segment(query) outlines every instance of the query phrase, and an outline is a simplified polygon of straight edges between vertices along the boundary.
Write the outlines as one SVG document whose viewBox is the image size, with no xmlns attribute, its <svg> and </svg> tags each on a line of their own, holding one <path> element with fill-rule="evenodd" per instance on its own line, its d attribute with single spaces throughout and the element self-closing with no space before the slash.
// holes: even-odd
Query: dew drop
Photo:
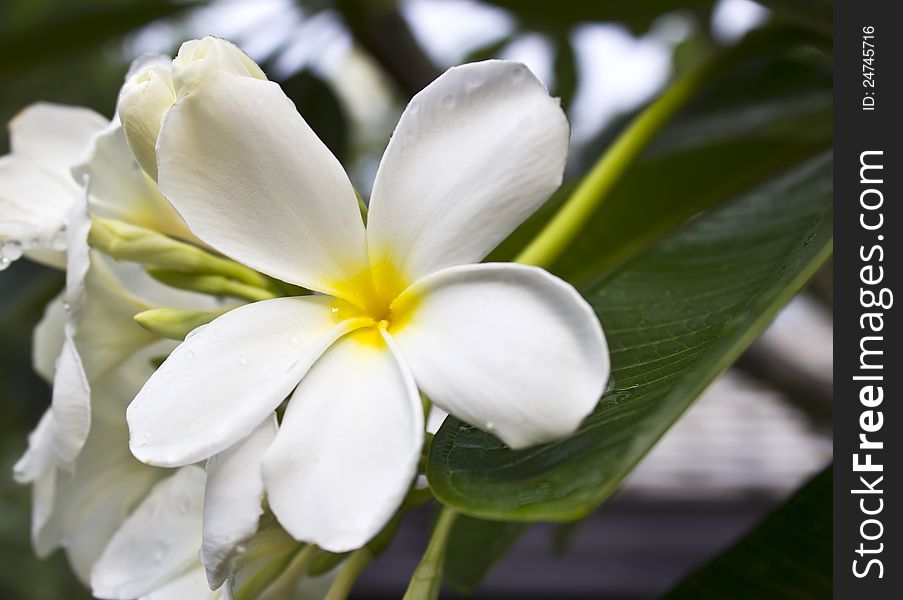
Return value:
<svg viewBox="0 0 903 600">
<path fill-rule="evenodd" d="M 477 89 L 482 86 L 484 81 L 482 76 L 479 73 L 473 72 L 467 75 L 466 84 L 469 90 L 473 90 Z"/>
<path fill-rule="evenodd" d="M 184 355 L 186 360 L 192 360 L 195 358 L 195 354 L 193 351 L 189 350 Z"/>
<path fill-rule="evenodd" d="M 450 109 L 454 107 L 456 103 L 456 99 L 454 95 L 450 94 L 446 94 L 441 101 L 443 108 Z"/>
<path fill-rule="evenodd" d="M 154 543 L 153 550 L 153 557 L 154 561 L 158 563 L 162 561 L 165 557 L 168 551 L 168 544 L 160 540 L 159 540 Z"/>
<path fill-rule="evenodd" d="M 489 420 L 486 424 L 486 429 L 490 431 L 492 431 L 495 429 L 495 425 L 494 422 L 490 421 Z"/>
<path fill-rule="evenodd" d="M 10 263 L 11 265 L 11 260 L 7 258 L 4 256 L 0 256 L 0 271 L 2 271 L 9 267 Z"/>
<path fill-rule="evenodd" d="M 243 554 L 247 552 L 247 546 L 243 545 L 239 545 L 235 547 L 235 551 L 238 555 Z"/>
<path fill-rule="evenodd" d="M 238 361 L 240 365 L 245 366 L 248 364 L 248 361 L 246 357 L 242 356 L 241 356 Z"/>
<path fill-rule="evenodd" d="M 144 436 L 145 438 L 149 438 L 152 437 L 153 433 L 154 432 L 150 429 L 148 429 L 144 431 Z"/>
<path fill-rule="evenodd" d="M 513 69 L 512 74 L 512 78 L 514 81 L 518 81 L 524 78 L 525 74 L 525 68 L 521 66 L 518 66 Z"/>
<path fill-rule="evenodd" d="M 21 242 L 14 240 L 9 240 L 0 247 L 0 256 L 7 261 L 7 263 L 17 260 L 23 255 L 23 248 Z"/>
</svg>

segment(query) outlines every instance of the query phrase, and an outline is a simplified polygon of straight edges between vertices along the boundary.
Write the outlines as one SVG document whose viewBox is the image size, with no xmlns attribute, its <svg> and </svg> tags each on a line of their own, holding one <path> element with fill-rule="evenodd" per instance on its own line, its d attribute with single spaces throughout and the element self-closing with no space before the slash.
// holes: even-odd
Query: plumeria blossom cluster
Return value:
<svg viewBox="0 0 903 600">
<path fill-rule="evenodd" d="M 279 561 L 308 565 L 319 553 L 334 556 L 372 544 L 423 481 L 418 466 L 430 436 L 447 412 L 495 435 L 515 450 L 570 435 L 594 408 L 607 383 L 610 359 L 602 329 L 590 307 L 570 285 L 535 266 L 480 262 L 561 185 L 570 128 L 558 103 L 522 63 L 490 61 L 453 67 L 414 97 L 404 111 L 379 166 L 366 209 L 339 162 L 316 136 L 284 92 L 243 52 L 225 40 L 206 38 L 185 43 L 175 58 L 148 57 L 137 60 L 126 78 L 112 123 L 85 109 L 37 104 L 10 123 L 12 153 L 0 160 L 0 239 L 5 265 L 22 255 L 67 270 L 66 289 L 35 331 L 35 367 L 53 386 L 52 402 L 15 470 L 17 480 L 33 485 L 33 538 L 40 556 L 64 546 L 74 569 L 100 599 L 259 597 L 261 578 Z M 311 595 L 327 576 L 301 578 Z"/>
</svg>

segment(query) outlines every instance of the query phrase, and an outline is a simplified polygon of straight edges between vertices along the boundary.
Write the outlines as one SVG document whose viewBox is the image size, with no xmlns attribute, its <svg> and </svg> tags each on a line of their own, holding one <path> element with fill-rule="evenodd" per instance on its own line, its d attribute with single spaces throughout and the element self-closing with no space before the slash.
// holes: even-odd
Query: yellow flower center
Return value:
<svg viewBox="0 0 903 600">
<path fill-rule="evenodd" d="M 417 303 L 416 295 L 409 291 L 403 294 L 410 284 L 389 261 L 381 261 L 371 265 L 369 269 L 363 270 L 335 287 L 341 298 L 335 298 L 332 307 L 334 318 L 338 321 L 344 321 L 348 319 L 365 319 L 372 322 L 366 327 L 376 333 L 377 328 L 395 332 L 407 321 Z"/>
</svg>

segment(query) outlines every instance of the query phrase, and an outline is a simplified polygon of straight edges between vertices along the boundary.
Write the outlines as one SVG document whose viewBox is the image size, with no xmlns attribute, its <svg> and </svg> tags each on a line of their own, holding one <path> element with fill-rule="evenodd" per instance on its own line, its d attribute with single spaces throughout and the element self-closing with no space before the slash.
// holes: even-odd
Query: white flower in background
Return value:
<svg viewBox="0 0 903 600">
<path fill-rule="evenodd" d="M 36 103 L 21 111 L 9 124 L 11 153 L 0 158 L 0 271 L 24 254 L 28 258 L 47 265 L 61 268 L 65 266 L 65 217 L 72 204 L 81 194 L 81 186 L 70 176 L 70 170 L 85 150 L 93 137 L 108 124 L 105 118 L 89 109 L 44 103 Z"/>
<path fill-rule="evenodd" d="M 166 113 L 156 146 L 158 185 L 197 236 L 226 255 L 270 276 L 320 292 L 313 296 L 273 299 L 241 307 L 213 321 L 180 345 L 143 388 L 128 410 L 132 450 L 139 459 L 154 465 L 181 466 L 213 456 L 249 434 L 292 393 L 277 435 L 263 458 L 263 479 L 271 509 L 292 536 L 334 552 L 362 546 L 391 518 L 413 482 L 424 436 L 424 418 L 418 387 L 438 406 L 519 448 L 555 439 L 574 431 L 599 399 L 608 378 L 608 353 L 602 330 L 590 307 L 571 286 L 538 268 L 512 264 L 475 264 L 536 209 L 561 182 L 568 142 L 568 124 L 557 102 L 521 63 L 491 61 L 452 68 L 415 97 L 404 112 L 376 175 L 366 230 L 352 186 L 337 160 L 318 139 L 276 83 L 231 72 L 209 73 L 183 95 L 176 85 L 177 103 Z"/>
<path fill-rule="evenodd" d="M 232 560 L 244 562 L 240 580 L 251 580 L 272 561 L 280 561 L 288 553 L 294 553 L 298 548 L 281 529 L 269 527 L 257 534 L 263 491 L 262 478 L 247 475 L 260 472 L 260 461 L 276 430 L 275 415 L 271 415 L 249 438 L 208 461 L 206 471 L 195 465 L 183 467 L 156 484 L 139 505 L 122 523 L 94 565 L 91 574 L 92 593 L 98 598 L 114 600 L 144 599 L 149 600 L 213 600 L 229 597 L 235 566 Z M 322 593 L 315 595 L 332 576 L 302 579 L 298 599 L 323 598 Z"/>
<path fill-rule="evenodd" d="M 37 556 L 45 557 L 58 547 L 63 547 L 75 573 L 85 583 L 89 582 L 91 568 L 116 530 L 139 501 L 164 474 L 165 470 L 152 468 L 137 461 L 127 450 L 128 432 L 124 419 L 125 406 L 153 371 L 149 358 L 172 348 L 167 342 L 168 348 L 150 348 L 133 356 L 119 367 L 94 381 L 91 433 L 71 469 L 60 469 L 54 447 L 52 410 L 48 409 L 37 428 L 29 437 L 29 448 L 14 468 L 14 476 L 19 483 L 32 484 L 32 540 Z"/>
<path fill-rule="evenodd" d="M 154 281 L 136 264 L 121 264 L 87 247 L 90 214 L 115 219 L 199 243 L 168 203 L 156 190 L 156 184 L 134 161 L 117 118 L 107 125 L 102 117 L 84 109 L 37 104 L 26 111 L 11 126 L 14 154 L 0 159 L 0 233 L 26 231 L 27 239 L 2 238 L 5 250 L 28 247 L 30 259 L 52 257 L 51 265 L 67 267 L 66 291 L 48 305 L 34 335 L 33 358 L 36 371 L 53 384 L 53 403 L 29 438 L 29 448 L 13 470 L 16 480 L 33 486 L 32 538 L 37 554 L 43 557 L 62 545 L 75 572 L 87 584 L 108 542 L 114 549 L 104 552 L 100 579 L 95 584 L 99 596 L 114 598 L 221 598 L 221 592 L 211 592 L 198 554 L 201 547 L 211 586 L 220 588 L 229 573 L 239 543 L 255 535 L 262 510 L 263 488 L 260 459 L 276 433 L 273 415 L 254 434 L 210 460 L 200 487 L 184 482 L 153 485 L 167 473 L 140 463 L 129 453 L 125 407 L 153 371 L 150 360 L 169 353 L 176 344 L 162 341 L 133 322 L 135 313 L 157 307 L 213 308 L 215 299 L 168 288 Z M 161 516 L 149 525 L 129 512 L 144 498 L 142 506 L 171 500 L 164 491 L 169 488 L 180 490 L 172 509 L 198 526 L 184 531 Z M 125 554 L 115 549 L 137 526 L 154 545 L 154 552 L 116 570 Z M 153 59 L 141 59 L 136 65 L 153 63 Z M 29 228 L 19 227 L 27 215 Z M 53 248 L 38 245 L 49 239 Z M 201 527 L 201 505 L 206 506 Z"/>
<path fill-rule="evenodd" d="M 155 182 L 142 171 L 131 156 L 118 117 L 109 122 L 89 109 L 38 103 L 24 110 L 10 125 L 12 153 L 0 159 L 0 267 L 23 255 L 57 267 L 67 267 L 67 290 L 47 308 L 46 318 L 66 325 L 48 328 L 39 325 L 36 331 L 35 366 L 46 377 L 53 373 L 52 417 L 47 416 L 42 426 L 52 440 L 60 466 L 71 465 L 84 445 L 91 424 L 89 386 L 133 352 L 157 339 L 131 320 L 135 313 L 158 306 L 211 307 L 212 299 L 173 290 L 150 280 L 137 265 L 118 265 L 88 248 L 89 214 L 121 220 L 185 239 L 196 240 L 171 206 L 157 191 Z M 133 68 L 142 68 L 150 59 L 140 59 Z M 46 333 L 52 339 L 46 344 L 41 339 Z"/>
</svg>

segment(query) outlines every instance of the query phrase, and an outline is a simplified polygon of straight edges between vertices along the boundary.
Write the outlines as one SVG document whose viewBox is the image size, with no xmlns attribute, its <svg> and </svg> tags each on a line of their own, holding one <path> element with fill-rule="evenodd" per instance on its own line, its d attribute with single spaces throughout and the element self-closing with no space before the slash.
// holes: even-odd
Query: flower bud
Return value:
<svg viewBox="0 0 903 600">
<path fill-rule="evenodd" d="M 231 42 L 218 38 L 209 36 L 199 40 L 193 40 L 183 43 L 173 63 L 172 71 L 174 84 L 177 95 L 180 98 L 201 86 L 212 77 L 223 73 L 266 80 L 266 75 L 251 58 Z"/>
<path fill-rule="evenodd" d="M 149 63 L 130 76 L 121 90 L 118 109 L 121 122 L 132 153 L 145 172 L 156 181 L 157 177 L 156 143 L 165 114 L 174 103 L 217 75 L 228 74 L 266 79 L 265 74 L 255 62 L 235 45 L 225 40 L 208 36 L 200 40 L 192 40 L 184 43 L 171 64 Z"/>
<path fill-rule="evenodd" d="M 212 321 L 226 312 L 232 310 L 235 306 L 230 306 L 217 310 L 206 311 L 170 308 L 159 308 L 147 310 L 134 315 L 134 320 L 146 330 L 163 338 L 178 340 L 184 340 L 191 331 Z"/>
<path fill-rule="evenodd" d="M 142 69 L 130 77 L 123 87 L 119 97 L 118 112 L 128 144 L 135 158 L 144 171 L 155 180 L 157 179 L 156 144 L 163 118 L 176 99 L 171 72 L 167 67 L 156 64 Z"/>
</svg>

